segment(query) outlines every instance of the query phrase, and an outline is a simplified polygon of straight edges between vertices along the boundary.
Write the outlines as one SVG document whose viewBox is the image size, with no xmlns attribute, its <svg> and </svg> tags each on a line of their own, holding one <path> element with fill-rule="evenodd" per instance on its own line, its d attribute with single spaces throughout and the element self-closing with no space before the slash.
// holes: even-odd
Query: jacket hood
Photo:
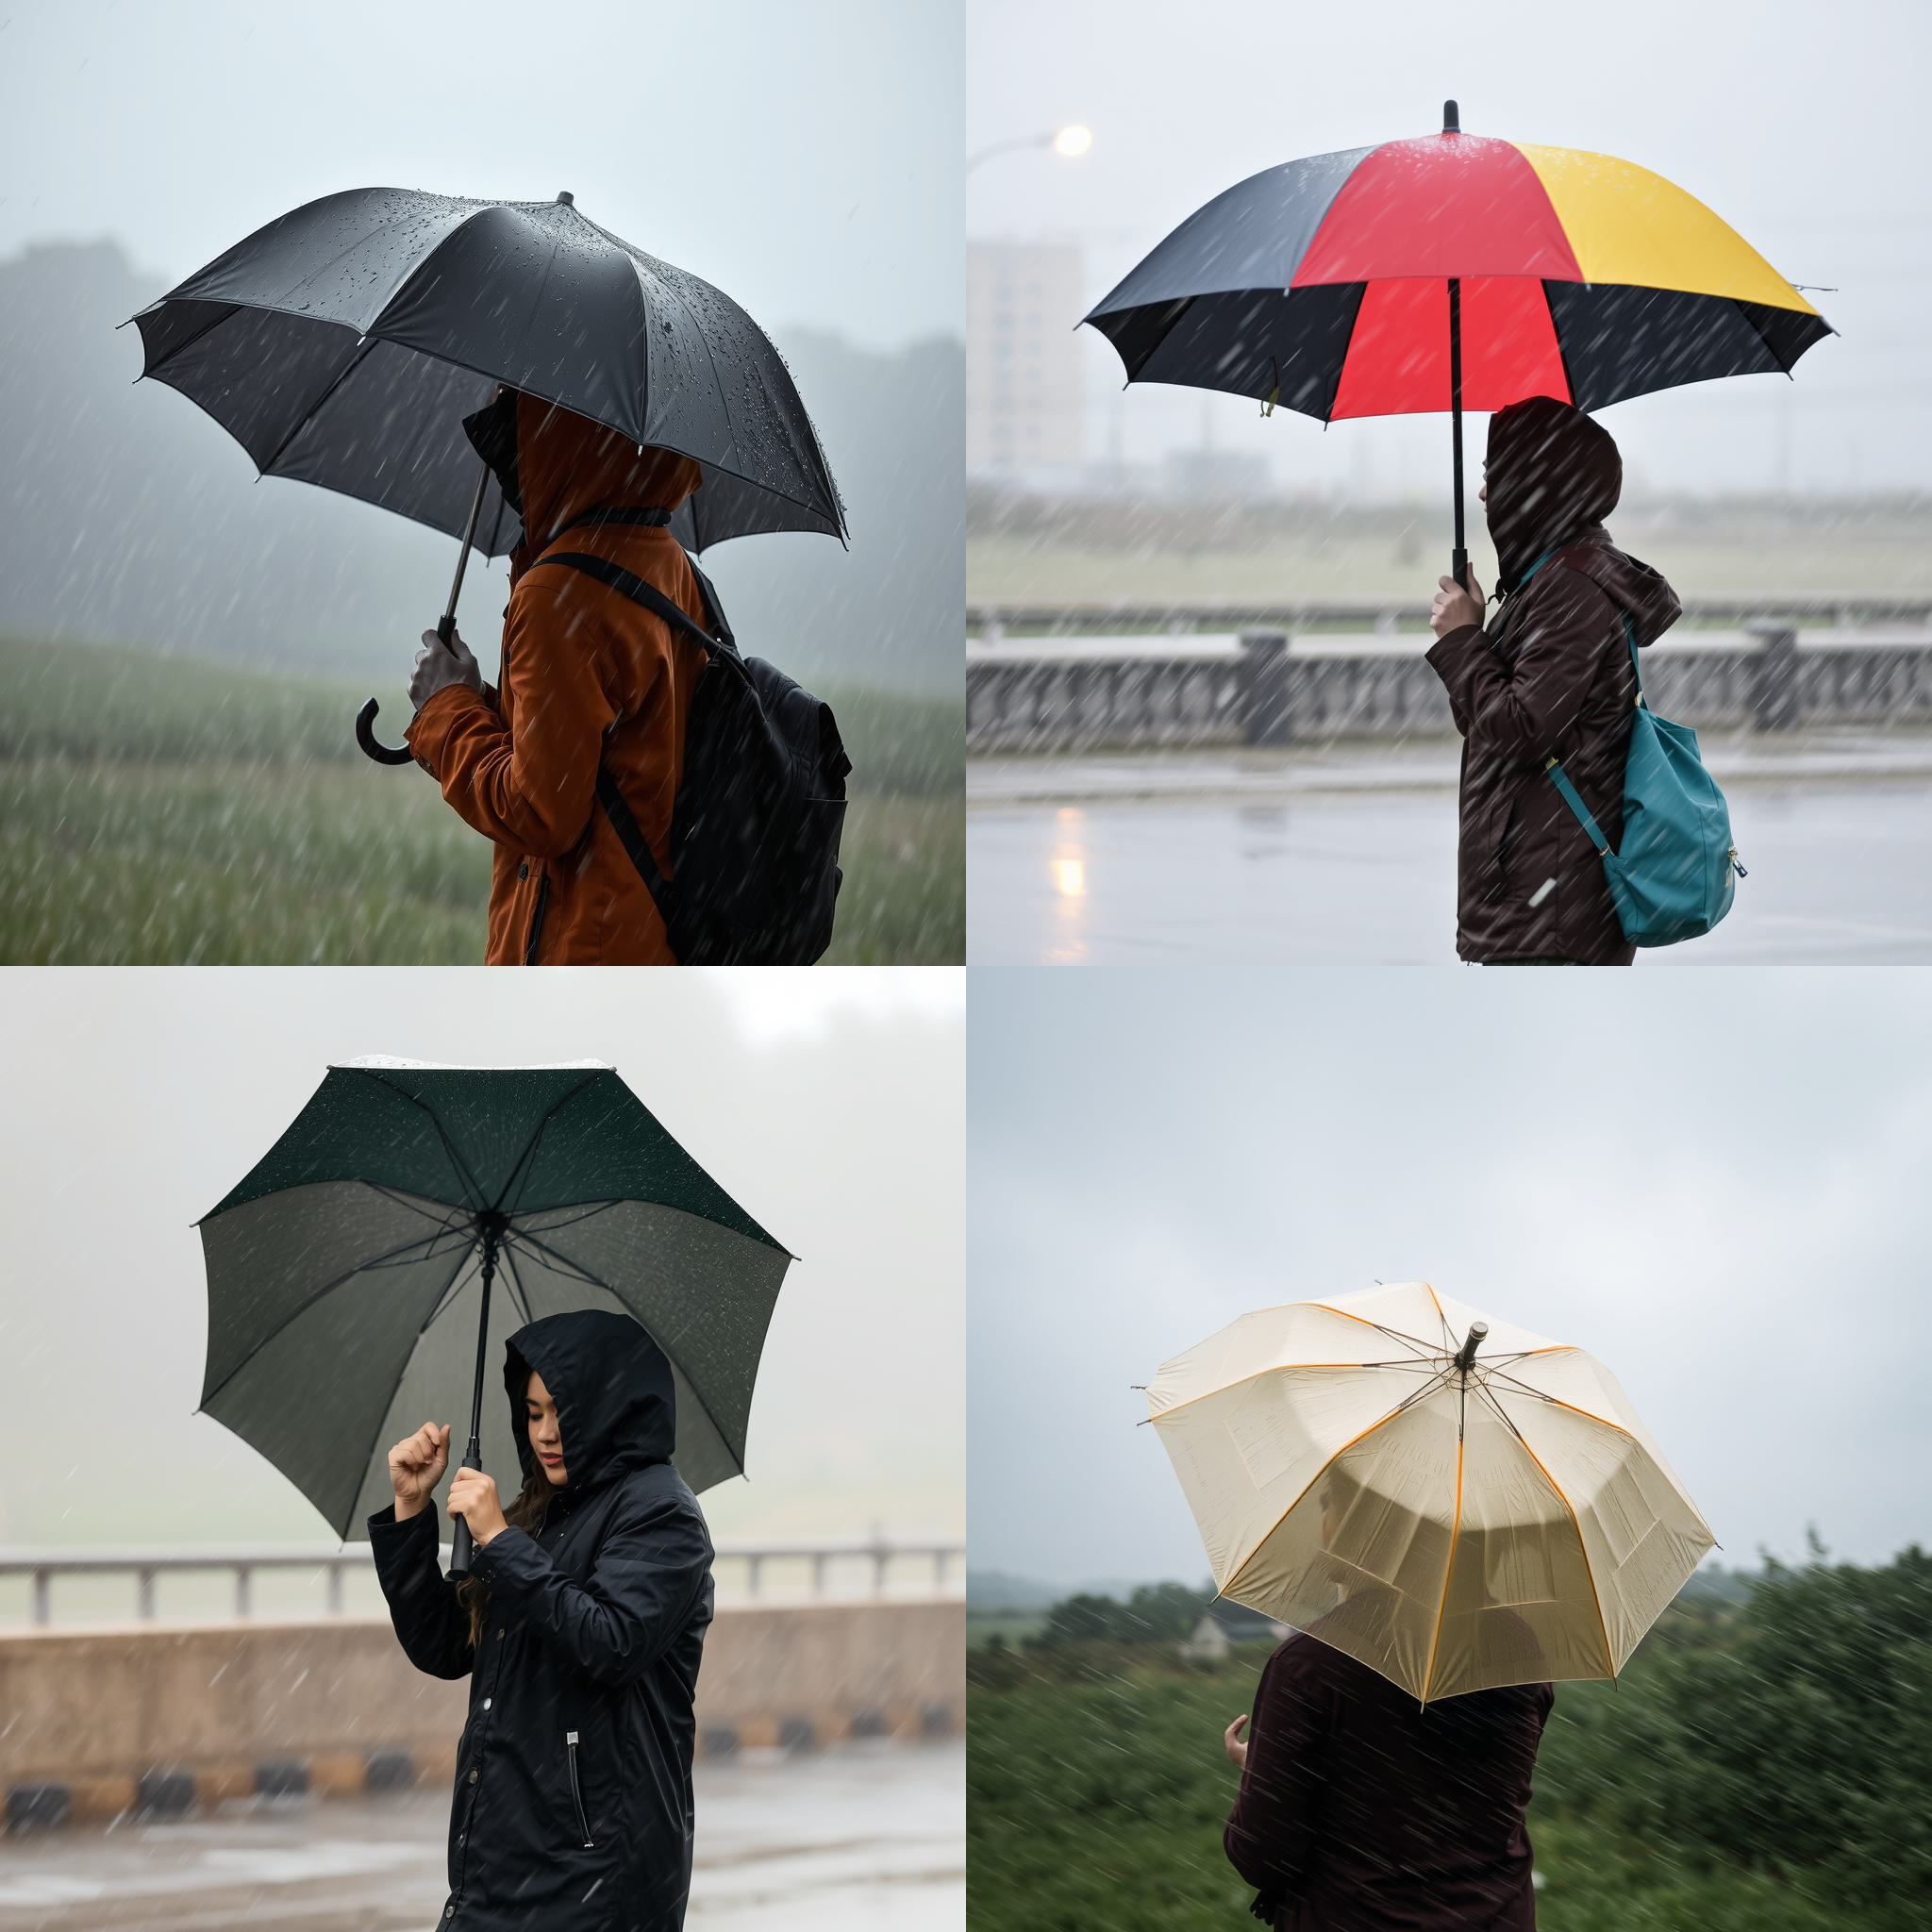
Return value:
<svg viewBox="0 0 1932 1932">
<path fill-rule="evenodd" d="M 675 1438 L 675 1397 L 673 1372 L 668 1359 L 635 1318 L 618 1311 L 588 1309 L 545 1316 L 520 1328 L 507 1340 L 504 1376 L 519 1458 L 525 1481 L 540 1469 L 529 1441 L 522 1389 L 526 1371 L 535 1369 L 557 1406 L 567 1479 L 562 1493 L 573 1499 L 628 1472 L 672 1458 Z"/>
<path fill-rule="evenodd" d="M 1639 646 L 1648 646 L 1672 626 L 1682 614 L 1682 606 L 1673 588 L 1657 570 L 1617 548 L 1601 526 L 1592 525 L 1574 542 L 1565 547 L 1559 559 L 1564 566 L 1587 575 L 1602 589 L 1621 612 L 1631 619 Z"/>
<path fill-rule="evenodd" d="M 1486 464 L 1486 507 L 1489 528 L 1498 558 L 1498 591 L 1506 595 L 1520 584 L 1525 572 L 1545 552 L 1575 541 L 1590 526 L 1601 524 L 1620 501 L 1622 460 L 1611 435 L 1584 412 L 1552 397 L 1537 396 L 1508 406 L 1490 418 Z"/>
<path fill-rule="evenodd" d="M 602 425 L 528 393 L 507 388 L 489 405 L 462 420 L 467 437 L 493 471 L 508 503 L 522 517 L 523 536 L 510 554 L 511 581 L 575 516 L 598 508 L 658 508 L 675 510 L 702 485 L 703 472 L 696 460 L 658 445 L 640 445 Z"/>
</svg>

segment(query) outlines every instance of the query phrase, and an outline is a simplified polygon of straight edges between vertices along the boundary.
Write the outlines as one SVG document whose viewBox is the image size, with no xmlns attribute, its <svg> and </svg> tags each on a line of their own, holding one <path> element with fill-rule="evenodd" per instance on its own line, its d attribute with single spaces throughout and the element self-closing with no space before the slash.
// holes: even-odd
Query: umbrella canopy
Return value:
<svg viewBox="0 0 1932 1932">
<path fill-rule="evenodd" d="M 461 421 L 491 401 L 498 381 L 557 404 L 645 444 L 670 448 L 699 461 L 705 481 L 669 525 L 694 551 L 735 536 L 789 529 L 845 536 L 840 498 L 807 412 L 781 358 L 749 315 L 710 284 L 621 240 L 578 211 L 568 192 L 550 202 L 497 202 L 374 187 L 322 197 L 263 226 L 134 317 L 143 343 L 143 374 L 178 390 L 242 442 L 261 475 L 289 476 L 358 497 L 462 539 L 468 526 L 479 464 Z M 522 535 L 518 517 L 493 478 L 485 482 L 471 542 L 488 558 L 507 554 Z"/>
<path fill-rule="evenodd" d="M 1492 412 L 1529 396 L 1547 395 L 1588 411 L 1647 391 L 1740 374 L 1790 372 L 1807 348 L 1833 330 L 1797 290 L 1702 203 L 1658 175 L 1615 157 L 1464 134 L 1452 102 L 1441 133 L 1294 160 L 1240 182 L 1188 217 L 1083 319 L 1112 341 L 1129 379 L 1227 391 L 1324 420 L 1448 410 L 1455 416 L 1456 552 L 1463 549 L 1459 415 L 1464 408 Z"/>
<path fill-rule="evenodd" d="M 1614 1676 L 1715 1539 L 1612 1376 L 1586 1352 L 1484 1316 L 1418 1281 L 1250 1313 L 1163 1366 L 1148 1391 L 1150 1412 L 1197 1521 L 1221 1594 L 1313 1633 L 1424 1700 L 1506 1684 Z"/>
<path fill-rule="evenodd" d="M 247 1441 L 306 1494 L 342 1538 L 391 1497 L 386 1451 L 405 1434 L 480 1401 L 482 1369 L 519 1325 L 568 1309 L 624 1310 L 641 1324 L 672 1364 L 677 1419 L 674 1462 L 693 1491 L 742 1472 L 747 1418 L 765 1333 L 791 1256 L 706 1174 L 605 1064 L 507 1069 L 453 1068 L 374 1058 L 332 1068 L 306 1108 L 258 1164 L 200 1222 L 209 1297 L 207 1362 L 200 1407 Z M 507 1409 L 494 1404 L 481 1421 L 482 1464 L 513 1491 L 521 1462 Z"/>
<path fill-rule="evenodd" d="M 1487 412 L 1541 393 L 1591 411 L 1637 394 L 1714 377 L 1789 371 L 1831 328 L 1799 291 L 1701 202 L 1656 174 L 1614 157 L 1472 135 L 1456 130 L 1296 160 L 1242 180 L 1190 216 L 1084 318 L 1112 341 L 1131 380 L 1225 390 L 1325 420 L 1450 409 L 1449 283 L 1460 281 L 1463 407 Z"/>
</svg>

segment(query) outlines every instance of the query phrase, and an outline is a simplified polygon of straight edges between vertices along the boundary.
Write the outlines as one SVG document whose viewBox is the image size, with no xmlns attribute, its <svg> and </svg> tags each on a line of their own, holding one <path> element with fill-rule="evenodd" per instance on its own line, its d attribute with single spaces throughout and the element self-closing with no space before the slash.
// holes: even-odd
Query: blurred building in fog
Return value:
<svg viewBox="0 0 1932 1932">
<path fill-rule="evenodd" d="M 1074 330 L 1084 309 L 1081 252 L 1076 244 L 1055 242 L 969 242 L 966 265 L 967 430 L 966 461 L 969 475 L 1058 491 L 1077 484 L 1085 464 L 1081 366 Z"/>
</svg>

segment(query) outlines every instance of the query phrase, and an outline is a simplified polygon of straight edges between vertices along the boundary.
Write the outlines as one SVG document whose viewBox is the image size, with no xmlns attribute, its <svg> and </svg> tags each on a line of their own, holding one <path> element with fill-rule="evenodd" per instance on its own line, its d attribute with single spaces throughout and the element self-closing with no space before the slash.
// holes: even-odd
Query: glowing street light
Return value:
<svg viewBox="0 0 1932 1932">
<path fill-rule="evenodd" d="M 1076 159 L 1086 155 L 1092 145 L 1093 136 L 1091 128 L 1081 124 L 1073 124 L 1057 130 L 1036 135 L 999 142 L 978 151 L 968 158 L 964 172 L 969 175 L 983 162 L 1000 154 L 1031 149 L 1049 149 L 1064 158 Z"/>
</svg>

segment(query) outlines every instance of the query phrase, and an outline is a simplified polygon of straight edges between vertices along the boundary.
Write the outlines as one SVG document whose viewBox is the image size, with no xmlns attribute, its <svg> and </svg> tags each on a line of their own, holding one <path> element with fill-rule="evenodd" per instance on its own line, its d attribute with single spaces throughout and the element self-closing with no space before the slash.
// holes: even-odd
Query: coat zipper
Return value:
<svg viewBox="0 0 1932 1932">
<path fill-rule="evenodd" d="M 579 1782 L 577 1761 L 578 1734 L 575 1729 L 566 1733 L 572 1792 L 585 1849 L 594 1848 L 585 1814 Z"/>
</svg>

